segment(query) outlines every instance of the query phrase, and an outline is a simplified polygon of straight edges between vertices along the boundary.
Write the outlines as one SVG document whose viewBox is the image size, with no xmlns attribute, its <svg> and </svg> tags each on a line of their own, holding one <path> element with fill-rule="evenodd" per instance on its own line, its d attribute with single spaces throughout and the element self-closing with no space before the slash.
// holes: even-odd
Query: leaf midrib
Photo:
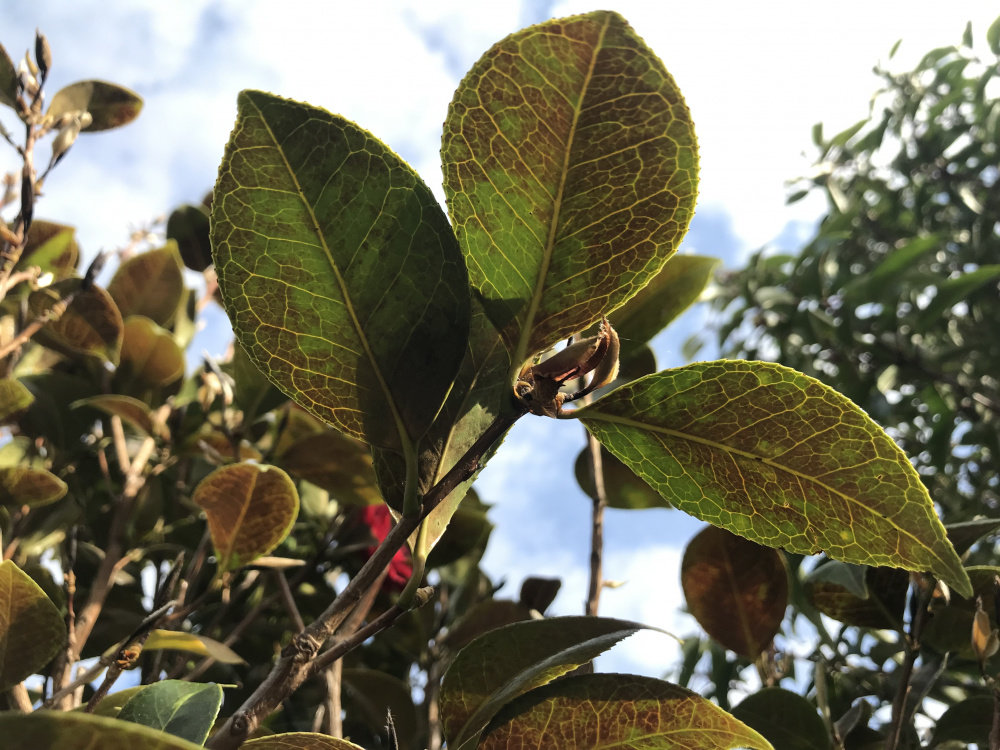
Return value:
<svg viewBox="0 0 1000 750">
<path fill-rule="evenodd" d="M 284 150 L 261 109 L 253 99 L 253 94 L 248 94 L 247 99 L 254 108 L 284 166 L 298 196 L 310 219 L 312 229 L 319 242 L 320 246 L 327 258 L 342 297 L 344 308 L 347 312 L 362 349 L 382 392 L 391 413 L 399 435 L 401 449 L 407 454 L 411 441 L 392 392 L 382 373 L 356 312 L 347 286 L 324 235 L 319 229 L 320 223 L 287 158 Z"/>
<path fill-rule="evenodd" d="M 605 19 L 593 49 L 588 69 L 581 86 L 579 99 L 575 107 L 563 157 L 558 186 L 553 199 L 553 210 L 548 233 L 534 287 L 512 359 L 511 366 L 516 374 L 530 355 L 535 353 L 527 351 L 533 332 L 535 320 L 541 301 L 553 254 L 569 169 L 569 163 L 578 123 L 586 93 L 592 80 L 597 58 L 600 52 L 611 21 L 610 13 Z"/>
</svg>

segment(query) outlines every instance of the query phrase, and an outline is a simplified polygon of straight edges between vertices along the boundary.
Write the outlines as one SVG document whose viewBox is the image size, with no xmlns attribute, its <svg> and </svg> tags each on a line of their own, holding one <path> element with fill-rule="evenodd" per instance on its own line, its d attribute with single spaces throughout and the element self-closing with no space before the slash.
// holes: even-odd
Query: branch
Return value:
<svg viewBox="0 0 1000 750">
<path fill-rule="evenodd" d="M 592 530 L 590 560 L 590 578 L 585 614 L 597 617 L 601 591 L 603 587 L 602 561 L 603 557 L 603 517 L 607 502 L 600 442 L 595 437 L 587 432 L 588 462 L 595 488 L 592 510 Z"/>
<path fill-rule="evenodd" d="M 897 750 L 906 714 L 905 708 L 910 689 L 910 684 L 915 662 L 919 654 L 923 627 L 926 621 L 928 608 L 936 586 L 936 581 L 928 576 L 914 584 L 914 594 L 917 598 L 916 606 L 906 640 L 906 649 L 903 663 L 899 669 L 900 681 L 892 706 L 892 719 L 891 726 L 885 745 L 886 750 Z"/>
</svg>

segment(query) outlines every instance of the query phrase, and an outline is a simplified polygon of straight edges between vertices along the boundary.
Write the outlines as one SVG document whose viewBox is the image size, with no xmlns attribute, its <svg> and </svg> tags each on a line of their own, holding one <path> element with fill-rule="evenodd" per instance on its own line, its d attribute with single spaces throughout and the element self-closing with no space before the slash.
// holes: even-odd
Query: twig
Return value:
<svg viewBox="0 0 1000 750">
<path fill-rule="evenodd" d="M 594 486 L 594 493 L 592 509 L 592 528 L 590 562 L 590 579 L 585 614 L 592 616 L 598 615 L 600 595 L 603 587 L 602 561 L 603 557 L 603 523 L 604 511 L 607 505 L 607 501 L 600 442 L 592 435 L 587 432 L 588 462 Z"/>
<path fill-rule="evenodd" d="M 297 634 L 305 630 L 305 625 L 297 606 L 288 583 L 281 570 L 274 570 L 272 573 L 278 584 L 278 588 L 281 599 L 295 626 Z"/>
<path fill-rule="evenodd" d="M 995 685 L 993 691 L 993 710 L 991 730 L 988 737 L 989 745 L 989 750 L 1000 750 L 1000 692 Z"/>
<path fill-rule="evenodd" d="M 886 750 L 897 750 L 906 714 L 905 707 L 910 688 L 910 683 L 915 663 L 920 651 L 920 642 L 928 608 L 937 582 L 928 576 L 914 585 L 916 599 L 916 606 L 905 641 L 906 648 L 903 662 L 899 670 L 899 685 L 892 704 L 892 717 L 890 730 L 885 745 Z"/>
</svg>

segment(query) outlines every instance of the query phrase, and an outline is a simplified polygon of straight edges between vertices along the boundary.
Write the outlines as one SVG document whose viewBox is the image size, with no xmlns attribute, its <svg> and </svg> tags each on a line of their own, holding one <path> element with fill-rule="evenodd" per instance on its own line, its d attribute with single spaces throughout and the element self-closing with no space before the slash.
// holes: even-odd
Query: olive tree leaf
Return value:
<svg viewBox="0 0 1000 750">
<path fill-rule="evenodd" d="M 765 545 L 807 554 L 824 551 L 834 559 L 868 565 L 880 565 L 934 573 L 964 596 L 970 592 L 970 581 L 934 510 L 929 494 L 905 455 L 879 426 L 845 397 L 814 379 L 777 364 L 737 361 L 699 363 L 651 375 L 619 388 L 576 414 L 601 443 L 678 508 L 708 522 Z"/>
<path fill-rule="evenodd" d="M 239 94 L 237 123 L 224 156 L 211 210 L 213 253 L 223 299 L 238 338 L 253 361 L 270 380 L 308 411 L 369 444 L 408 453 L 429 427 L 450 388 L 466 346 L 469 321 L 468 278 L 458 244 L 444 214 L 416 173 L 376 138 L 353 123 L 326 111 L 253 90 Z"/>
<path fill-rule="evenodd" d="M 602 11 L 546 22 L 514 33 L 487 50 L 457 89 L 445 122 L 442 146 L 445 191 L 453 224 L 467 261 L 472 285 L 482 293 L 487 313 L 499 329 L 516 369 L 530 356 L 587 327 L 624 302 L 659 272 L 683 236 L 693 213 L 697 178 L 697 149 L 690 116 L 678 88 L 662 64 L 619 14 Z"/>
<path fill-rule="evenodd" d="M 0 562 L 0 691 L 5 691 L 43 668 L 64 646 L 66 638 L 66 629 L 61 615 L 56 607 L 34 580 L 23 571 L 11 560 Z"/>
<path fill-rule="evenodd" d="M 773 750 L 772 745 L 757 732 L 706 699 L 683 687 L 650 677 L 615 674 L 591 674 L 570 676 L 530 692 L 509 704 L 488 726 L 478 747 L 482 750 L 558 747 L 562 750 L 589 750 L 593 748 L 621 748 L 625 750 L 716 750 L 730 748 L 751 748 L 755 750 Z"/>
</svg>

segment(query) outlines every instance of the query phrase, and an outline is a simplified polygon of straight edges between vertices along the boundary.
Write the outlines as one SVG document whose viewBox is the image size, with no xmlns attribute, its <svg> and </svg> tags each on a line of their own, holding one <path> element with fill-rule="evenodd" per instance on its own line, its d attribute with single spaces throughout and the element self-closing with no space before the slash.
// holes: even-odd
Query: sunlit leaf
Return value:
<svg viewBox="0 0 1000 750">
<path fill-rule="evenodd" d="M 843 286 L 843 293 L 845 301 L 853 305 L 872 299 L 872 295 L 878 296 L 878 290 L 888 282 L 898 280 L 900 274 L 910 267 L 923 255 L 943 245 L 941 238 L 935 235 L 930 235 L 913 239 L 890 251 L 884 260 L 867 273 L 859 276 Z"/>
<path fill-rule="evenodd" d="M 758 733 L 704 698 L 684 688 L 653 678 L 630 675 L 598 674 L 571 676 L 523 695 L 505 708 L 489 725 L 479 746 L 480 750 L 505 750 L 558 747 L 562 750 L 591 750 L 595 748 L 620 748 L 624 750 L 717 750 L 729 748 L 751 748 L 757 750 L 773 750 L 772 746 Z"/>
<path fill-rule="evenodd" d="M 123 342 L 123 323 L 119 310 L 106 290 L 93 284 L 89 288 L 78 292 L 57 319 L 46 324 L 38 333 L 40 342 L 64 351 L 94 356 L 104 359 L 114 364 L 118 363 Z M 79 288 L 80 279 L 67 279 L 30 293 L 28 305 L 32 315 L 36 317 L 46 313 L 72 292 Z"/>
<path fill-rule="evenodd" d="M 448 392 L 466 346 L 469 315 L 468 280 L 461 254 L 445 215 L 416 173 L 377 139 L 349 121 L 322 110 L 255 91 L 243 91 L 238 98 L 238 121 L 224 156 L 212 206 L 213 250 L 220 288 L 237 337 L 260 369 L 280 388 L 310 412 L 360 440 L 395 450 L 408 450 L 427 429 Z"/>
<path fill-rule="evenodd" d="M 28 506 L 37 507 L 55 502 L 63 497 L 68 489 L 64 481 L 45 469 L 30 468 L 26 465 L 16 467 L 0 467 L 0 505 Z"/>
<path fill-rule="evenodd" d="M 118 714 L 118 719 L 139 724 L 171 734 L 199 745 L 204 743 L 222 704 L 223 692 L 219 685 L 212 683 L 207 684 L 175 680 L 162 680 L 146 687 L 127 702 Z"/>
<path fill-rule="evenodd" d="M 163 248 L 147 251 L 130 257 L 119 266 L 108 286 L 108 290 L 125 319 L 133 315 L 145 316 L 161 326 L 168 326 L 173 321 L 184 292 L 181 264 L 176 242 L 171 240 Z"/>
<path fill-rule="evenodd" d="M 124 422 L 145 435 L 169 439 L 169 431 L 164 423 L 155 423 L 153 413 L 148 404 L 132 397 L 118 394 L 103 394 L 74 402 L 71 407 L 89 406 L 110 415 L 118 416 Z"/>
<path fill-rule="evenodd" d="M 204 206 L 184 205 L 175 209 L 168 218 L 166 228 L 167 238 L 176 242 L 185 266 L 196 271 L 204 271 L 212 262 L 210 242 L 210 227 L 208 213 Z"/>
<path fill-rule="evenodd" d="M 476 738 L 498 710 L 516 697 L 547 683 L 590 661 L 626 637 L 645 627 L 636 623 L 596 617 L 561 617 L 516 623 L 492 630 L 477 638 L 460 651 L 444 675 L 439 699 L 442 724 L 449 748 L 476 747 Z"/>
<path fill-rule="evenodd" d="M 21 257 L 17 267 L 38 266 L 43 273 L 52 273 L 57 280 L 65 278 L 73 273 L 79 261 L 79 248 L 75 238 L 75 231 L 73 227 L 43 220 L 36 219 L 32 221 Z"/>
<path fill-rule="evenodd" d="M 921 311 L 917 324 L 918 330 L 924 330 L 940 319 L 945 312 L 963 300 L 979 288 L 1000 278 L 1000 264 L 985 265 L 955 278 L 950 278 L 937 285 L 936 294 L 925 309 Z"/>
<path fill-rule="evenodd" d="M 618 13 L 602 11 L 550 21 L 513 33 L 486 52 L 462 81 L 448 111 L 442 145 L 445 190 L 453 223 L 467 260 L 471 282 L 482 294 L 486 311 L 502 334 L 516 369 L 530 356 L 587 327 L 629 298 L 659 272 L 676 248 L 692 216 L 697 182 L 697 150 L 690 117 L 678 88 L 658 59 Z"/>
<path fill-rule="evenodd" d="M 604 478 L 606 499 L 609 507 L 623 509 L 669 508 L 669 504 L 664 498 L 603 446 L 601 446 L 601 461 Z M 582 490 L 593 499 L 597 496 L 589 461 L 589 451 L 585 448 L 577 457 L 574 467 L 575 477 Z"/>
<path fill-rule="evenodd" d="M 18 109 L 17 104 L 17 75 L 16 70 L 9 56 L 1 44 L 0 46 L 0 103 L 4 104 L 16 110 Z"/>
<path fill-rule="evenodd" d="M 751 660 L 755 660 L 771 642 L 779 630 L 788 601 L 788 575 L 783 556 L 778 552 L 713 526 L 708 526 L 692 539 L 686 547 L 681 568 L 681 581 L 688 609 L 706 632 L 721 645 Z"/>
<path fill-rule="evenodd" d="M 219 641 L 200 635 L 178 631 L 158 630 L 152 630 L 144 645 L 144 650 L 148 651 L 157 650 L 172 650 L 181 651 L 203 657 L 210 657 L 221 663 L 228 664 L 242 664 L 246 662 L 229 647 Z"/>
<path fill-rule="evenodd" d="M 30 675 L 39 671 L 65 646 L 66 630 L 61 614 L 39 586 L 11 560 L 0 561 L 0 691 L 5 691 Z"/>
<path fill-rule="evenodd" d="M 307 732 L 292 732 L 272 735 L 249 740 L 240 747 L 252 750 L 363 750 L 365 749 L 348 741 L 322 734 Z"/>
<path fill-rule="evenodd" d="M 672 257 L 658 274 L 635 296 L 608 317 L 621 339 L 621 359 L 628 359 L 696 301 L 710 281 L 721 260 L 714 258 L 684 254 L 679 254 Z"/>
<path fill-rule="evenodd" d="M 57 748 L 61 750 L 138 750 L 200 750 L 201 746 L 162 732 L 140 725 L 108 717 L 76 712 L 42 711 L 26 714 L 8 711 L 0 713 L 0 736 L 17 738 L 20 747 L 42 749 Z"/>
<path fill-rule="evenodd" d="M 970 592 L 970 582 L 935 512 L 926 488 L 904 454 L 878 426 L 850 401 L 820 382 L 779 365 L 759 362 L 721 361 L 694 364 L 652 375 L 621 387 L 578 413 L 586 426 L 614 454 L 679 509 L 759 543 L 805 554 L 825 551 L 831 558 L 862 564 L 932 572 L 961 594 Z"/>
<path fill-rule="evenodd" d="M 762 689 L 746 697 L 732 712 L 733 716 L 759 732 L 771 742 L 777 750 L 824 750 L 831 747 L 830 734 L 815 706 L 802 696 L 780 688 L 772 687 Z"/>
<path fill-rule="evenodd" d="M 171 333 L 146 317 L 134 315 L 125 320 L 121 352 L 121 368 L 146 383 L 156 386 L 163 386 L 174 382 L 184 374 L 186 364 L 183 351 Z"/>
<path fill-rule="evenodd" d="M 1 378 L 0 383 L 0 424 L 8 421 L 12 417 L 30 406 L 34 399 L 32 392 L 18 380 L 11 378 Z"/>
<path fill-rule="evenodd" d="M 195 489 L 192 500 L 205 510 L 220 572 L 234 570 L 273 550 L 289 533 L 298 511 L 299 501 L 295 485 L 284 471 L 274 466 L 242 463 L 220 467 L 204 478 Z"/>
<path fill-rule="evenodd" d="M 231 373 L 235 382 L 235 402 L 244 412 L 247 420 L 252 422 L 255 418 L 287 402 L 287 396 L 277 389 L 255 365 L 239 342 L 234 342 L 234 350 L 233 357 L 228 369 Z M 299 410 L 298 414 L 305 414 Z"/>
<path fill-rule="evenodd" d="M 122 86 L 97 80 L 86 80 L 71 84 L 59 90 L 52 98 L 47 115 L 55 120 L 66 113 L 89 112 L 93 121 L 83 129 L 87 133 L 115 128 L 127 124 L 136 118 L 142 109 L 143 101 L 137 94 Z"/>
</svg>

